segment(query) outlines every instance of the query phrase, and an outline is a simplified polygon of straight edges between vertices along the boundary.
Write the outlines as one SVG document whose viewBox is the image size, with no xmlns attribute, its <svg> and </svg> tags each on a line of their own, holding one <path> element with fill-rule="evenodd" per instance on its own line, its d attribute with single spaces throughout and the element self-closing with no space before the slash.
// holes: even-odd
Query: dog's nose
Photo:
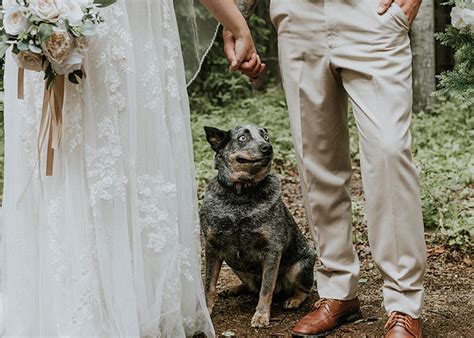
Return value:
<svg viewBox="0 0 474 338">
<path fill-rule="evenodd" d="M 273 150 L 272 146 L 269 144 L 264 144 L 260 146 L 260 151 L 264 154 L 270 154 Z"/>
</svg>

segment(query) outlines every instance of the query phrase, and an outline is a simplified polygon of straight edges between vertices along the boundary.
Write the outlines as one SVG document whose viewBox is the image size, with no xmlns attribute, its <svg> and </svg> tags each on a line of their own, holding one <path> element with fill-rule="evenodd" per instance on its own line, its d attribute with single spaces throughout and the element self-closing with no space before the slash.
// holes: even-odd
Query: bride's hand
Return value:
<svg viewBox="0 0 474 338">
<path fill-rule="evenodd" d="M 229 70 L 233 71 L 238 70 L 250 77 L 251 79 L 255 79 L 262 73 L 265 68 L 257 54 L 249 28 L 246 21 L 237 7 L 233 0 L 201 0 L 202 3 L 225 28 L 224 32 L 225 52 L 230 64 Z"/>
<path fill-rule="evenodd" d="M 223 32 L 224 46 L 224 51 L 229 63 L 229 70 L 234 71 L 238 70 L 253 80 L 257 79 L 265 70 L 266 65 L 262 63 L 260 57 L 257 53 L 250 32 L 247 34 L 243 34 L 240 36 L 236 36 L 230 31 L 225 28 Z"/>
</svg>

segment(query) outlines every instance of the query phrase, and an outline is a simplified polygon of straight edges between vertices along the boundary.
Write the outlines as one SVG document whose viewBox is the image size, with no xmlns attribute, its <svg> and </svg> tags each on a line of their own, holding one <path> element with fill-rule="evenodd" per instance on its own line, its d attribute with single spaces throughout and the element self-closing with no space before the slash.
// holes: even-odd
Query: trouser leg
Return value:
<svg viewBox="0 0 474 338">
<path fill-rule="evenodd" d="M 383 296 L 387 312 L 400 311 L 417 318 L 421 315 L 423 299 L 423 279 L 426 262 L 426 251 L 422 218 L 418 172 L 412 161 L 410 128 L 412 100 L 411 55 L 407 21 L 399 7 L 392 7 L 385 16 L 379 17 L 375 12 L 377 3 L 370 0 L 363 0 L 368 6 L 358 9 L 340 5 L 339 11 L 353 18 L 352 24 L 365 28 L 357 33 L 356 27 L 341 36 L 340 45 L 333 50 L 331 62 L 341 70 L 342 81 L 353 103 L 354 112 L 360 136 L 360 153 L 362 177 L 367 205 L 367 215 L 370 247 L 376 264 L 384 278 Z"/>
<path fill-rule="evenodd" d="M 329 57 L 324 46 L 315 46 L 312 39 L 294 37 L 294 33 L 299 31 L 308 19 L 314 22 L 319 18 L 323 20 L 321 6 L 314 2 L 305 2 L 290 10 L 281 7 L 293 6 L 292 2 L 278 1 L 272 3 L 272 17 L 279 31 L 279 48 L 281 71 L 288 104 L 292 131 L 302 179 L 303 192 L 305 196 L 310 224 L 322 265 L 317 272 L 318 289 L 320 297 L 347 300 L 355 297 L 359 270 L 359 263 L 352 242 L 350 183 L 351 169 L 347 120 L 347 98 L 338 73 L 330 66 Z M 287 13 L 296 16 L 290 20 Z"/>
</svg>

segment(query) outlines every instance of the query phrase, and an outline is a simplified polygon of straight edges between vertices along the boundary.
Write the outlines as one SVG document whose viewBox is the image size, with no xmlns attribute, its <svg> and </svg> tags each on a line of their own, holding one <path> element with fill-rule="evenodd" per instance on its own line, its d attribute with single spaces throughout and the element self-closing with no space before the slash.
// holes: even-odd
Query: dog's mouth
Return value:
<svg viewBox="0 0 474 338">
<path fill-rule="evenodd" d="M 272 159 L 268 157 L 264 157 L 255 159 L 246 158 L 242 156 L 238 156 L 236 159 L 236 161 L 240 164 L 256 164 L 267 165 L 271 160 Z"/>
</svg>

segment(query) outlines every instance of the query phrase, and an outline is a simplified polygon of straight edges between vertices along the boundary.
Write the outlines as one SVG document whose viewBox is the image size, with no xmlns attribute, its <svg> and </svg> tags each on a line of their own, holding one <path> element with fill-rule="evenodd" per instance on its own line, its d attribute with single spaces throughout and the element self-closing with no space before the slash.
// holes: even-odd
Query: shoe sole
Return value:
<svg viewBox="0 0 474 338">
<path fill-rule="evenodd" d="M 322 333 L 314 335 L 305 335 L 293 332 L 292 333 L 292 337 L 305 338 L 314 338 L 325 337 L 337 331 L 342 325 L 350 323 L 360 319 L 363 318 L 362 313 L 360 310 L 350 315 L 342 321 L 342 323 L 332 330 Z"/>
</svg>

